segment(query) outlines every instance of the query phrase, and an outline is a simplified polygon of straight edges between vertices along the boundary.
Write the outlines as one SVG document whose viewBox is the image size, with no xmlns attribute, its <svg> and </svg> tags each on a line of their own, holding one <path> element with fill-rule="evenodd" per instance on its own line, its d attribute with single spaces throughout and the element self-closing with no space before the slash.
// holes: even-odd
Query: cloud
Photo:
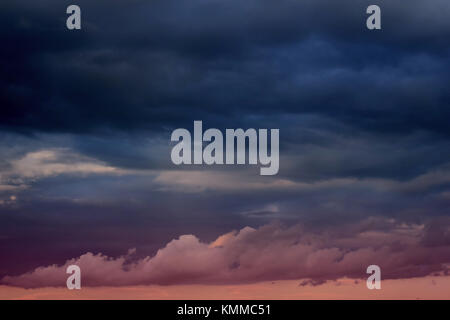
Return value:
<svg viewBox="0 0 450 320">
<path fill-rule="evenodd" d="M 93 174 L 114 175 L 119 175 L 124 173 L 125 171 L 105 164 L 98 160 L 81 155 L 68 149 L 49 149 L 30 152 L 18 159 L 11 160 L 7 169 L 0 172 L 0 182 L 7 183 L 0 190 L 14 190 L 20 187 L 20 185 L 39 179 L 61 175 L 80 175 L 84 176 Z"/>
<path fill-rule="evenodd" d="M 139 259 L 133 259 L 134 249 L 126 255 L 115 258 L 109 257 L 101 253 L 95 254 L 89 252 L 78 257 L 67 261 L 64 265 L 54 265 L 37 268 L 30 272 L 16 276 L 7 276 L 2 279 L 3 284 L 24 287 L 64 286 L 66 277 L 65 271 L 68 265 L 75 264 L 82 269 L 82 282 L 84 286 L 115 286 L 157 284 L 162 285 L 185 284 L 225 284 L 294 279 L 306 279 L 301 285 L 313 285 L 344 277 L 355 278 L 364 278 L 367 265 L 375 264 L 380 265 L 384 279 L 419 277 L 441 272 L 447 272 L 450 261 L 449 238 L 450 223 L 448 219 L 440 222 L 440 229 L 429 226 L 399 223 L 394 220 L 368 219 L 366 221 L 335 230 L 309 231 L 299 225 L 287 228 L 277 224 L 269 224 L 256 229 L 248 227 L 221 236 L 211 243 L 202 242 L 195 235 L 183 235 L 169 242 L 154 255 Z"/>
<path fill-rule="evenodd" d="M 160 172 L 155 179 L 155 183 L 160 184 L 164 190 L 175 190 L 181 192 L 202 192 L 206 190 L 226 190 L 231 191 L 239 189 L 244 190 L 284 189 L 295 187 L 295 183 L 285 179 L 260 179 L 258 172 L 243 172 L 236 168 L 238 172 L 216 171 L 211 170 L 197 171 L 193 170 L 189 171 L 185 171 L 177 170 Z"/>
<path fill-rule="evenodd" d="M 250 121 L 254 115 L 265 116 L 269 121 L 274 114 L 315 114 L 336 119 L 356 127 L 379 132 L 410 132 L 416 130 L 427 130 L 448 136 L 447 118 L 449 97 L 447 91 L 448 75 L 442 71 L 448 69 L 449 8 L 446 0 L 435 0 L 432 5 L 419 0 L 404 3 L 383 1 L 383 21 L 386 30 L 376 34 L 368 33 L 365 27 L 365 10 L 371 1 L 276 1 L 211 1 L 195 0 L 181 5 L 175 1 L 135 1 L 124 3 L 80 1 L 80 6 L 89 14 L 83 16 L 84 27 L 80 32 L 70 33 L 64 27 L 65 5 L 57 1 L 44 1 L 38 7 L 21 0 L 2 7 L 0 32 L 5 48 L 0 54 L 0 61 L 4 62 L 0 71 L 8 81 L 1 80 L 0 103 L 5 107 L 0 123 L 3 130 L 22 132 L 57 132 L 88 133 L 109 131 L 134 132 L 144 130 L 160 133 L 168 127 L 186 126 L 195 118 L 211 119 L 214 125 L 225 125 L 230 121 Z"/>
<path fill-rule="evenodd" d="M 199 193 L 209 190 L 235 192 L 236 190 L 258 192 L 270 190 L 281 192 L 315 192 L 339 190 L 363 190 L 368 189 L 378 193 L 414 194 L 431 192 L 441 187 L 446 188 L 450 183 L 450 174 L 449 163 L 407 180 L 400 181 L 395 179 L 370 177 L 360 178 L 351 176 L 347 177 L 333 178 L 311 181 L 300 181 L 293 176 L 290 180 L 285 174 L 281 177 L 261 177 L 250 169 L 244 170 L 239 169 L 222 171 L 206 170 L 185 170 L 159 171 L 153 181 L 163 191 L 172 191 L 188 193 Z"/>
<path fill-rule="evenodd" d="M 16 160 L 11 163 L 12 167 L 9 175 L 17 175 L 21 177 L 35 179 L 64 174 L 78 174 L 82 175 L 93 174 L 118 174 L 122 172 L 116 168 L 103 164 L 98 161 L 80 155 L 65 149 L 55 149 L 51 150 L 43 150 L 27 153 L 23 158 Z"/>
<path fill-rule="evenodd" d="M 319 280 L 307 279 L 302 281 L 301 281 L 299 285 L 300 286 L 318 286 L 323 284 L 327 282 L 324 280 Z"/>
<path fill-rule="evenodd" d="M 47 178 L 61 176 L 82 177 L 95 176 L 120 176 L 130 172 L 124 169 L 117 168 L 95 159 L 82 155 L 67 148 L 54 148 L 50 149 L 42 149 L 35 151 L 31 151 L 18 158 L 2 160 L 7 163 L 0 170 L 0 206 L 11 206 L 17 204 L 17 198 L 16 194 L 28 189 L 38 181 Z"/>
</svg>

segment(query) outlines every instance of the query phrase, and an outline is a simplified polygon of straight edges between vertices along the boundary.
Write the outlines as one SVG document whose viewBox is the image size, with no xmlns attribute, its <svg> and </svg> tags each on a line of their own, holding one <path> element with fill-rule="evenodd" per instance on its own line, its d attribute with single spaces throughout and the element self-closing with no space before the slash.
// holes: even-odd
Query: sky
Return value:
<svg viewBox="0 0 450 320">
<path fill-rule="evenodd" d="M 307 289 L 323 298 L 333 296 L 336 281 L 365 282 L 367 265 L 380 265 L 383 279 L 398 284 L 415 278 L 411 296 L 407 290 L 390 291 L 389 298 L 412 298 L 422 287 L 429 297 L 447 298 L 450 257 L 450 3 L 446 0 L 377 0 L 382 12 L 382 30 L 366 29 L 366 9 L 374 1 L 288 0 L 192 0 L 66 1 L 44 0 L 37 2 L 19 0 L 0 2 L 0 296 L 20 297 L 19 291 L 65 286 L 65 268 L 71 264 L 81 265 L 83 287 L 98 290 L 105 287 L 124 288 L 191 286 L 203 297 L 207 286 L 247 288 L 268 287 L 271 282 L 287 284 L 289 295 L 275 290 L 264 298 L 290 297 L 300 298 Z M 180 127 L 192 131 L 194 121 L 201 120 L 204 128 L 280 128 L 280 165 L 278 175 L 260 176 L 258 165 L 175 166 L 170 159 L 172 131 Z M 82 30 L 66 29 L 66 7 L 72 3 L 81 6 Z M 445 284 L 435 294 L 430 281 Z M 320 286 L 329 286 L 330 296 L 321 295 Z"/>
</svg>

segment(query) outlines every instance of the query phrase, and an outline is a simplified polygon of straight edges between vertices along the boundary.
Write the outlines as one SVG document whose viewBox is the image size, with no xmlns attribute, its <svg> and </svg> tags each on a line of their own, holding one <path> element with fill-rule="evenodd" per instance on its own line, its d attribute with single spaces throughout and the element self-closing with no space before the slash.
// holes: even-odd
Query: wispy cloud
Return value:
<svg viewBox="0 0 450 320">
<path fill-rule="evenodd" d="M 10 160 L 6 168 L 0 171 L 0 192 L 18 192 L 24 189 L 37 180 L 60 175 L 84 176 L 93 175 L 117 175 L 126 174 L 125 170 L 111 166 L 92 158 L 77 153 L 67 148 L 54 148 L 30 152 L 19 158 Z M 10 200 L 16 195 L 10 195 L 6 197 Z M 4 199 L 2 203 L 8 203 Z"/>
</svg>

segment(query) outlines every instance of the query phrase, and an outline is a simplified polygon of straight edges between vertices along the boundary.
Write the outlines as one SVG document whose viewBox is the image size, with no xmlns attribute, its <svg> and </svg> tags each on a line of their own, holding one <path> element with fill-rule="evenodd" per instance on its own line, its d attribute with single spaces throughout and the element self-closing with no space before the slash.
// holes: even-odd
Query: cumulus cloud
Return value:
<svg viewBox="0 0 450 320">
<path fill-rule="evenodd" d="M 32 271 L 21 275 L 4 277 L 1 282 L 8 285 L 27 287 L 64 286 L 67 276 L 65 272 L 68 265 L 75 264 L 82 269 L 82 281 L 84 286 L 115 286 L 157 284 L 163 285 L 180 284 L 207 284 L 244 283 L 288 279 L 306 279 L 301 285 L 314 285 L 327 280 L 333 280 L 343 277 L 364 278 L 367 265 L 376 264 L 381 267 L 384 279 L 417 277 L 447 271 L 450 260 L 449 220 L 439 221 L 440 229 L 433 224 L 425 225 L 404 224 L 393 220 L 372 219 L 338 229 L 332 229 L 309 231 L 300 225 L 287 227 L 274 223 L 257 228 L 248 227 L 222 235 L 211 243 L 203 242 L 194 235 L 183 235 L 169 242 L 154 255 L 139 259 L 133 259 L 134 250 L 130 250 L 126 255 L 114 258 L 101 253 L 95 254 L 89 252 L 60 265 L 39 267 Z"/>
</svg>

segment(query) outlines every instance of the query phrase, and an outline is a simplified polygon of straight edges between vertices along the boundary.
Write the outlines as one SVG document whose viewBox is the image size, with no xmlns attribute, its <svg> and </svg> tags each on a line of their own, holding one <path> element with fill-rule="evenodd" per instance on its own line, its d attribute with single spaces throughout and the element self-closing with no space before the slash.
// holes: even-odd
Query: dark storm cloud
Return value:
<svg viewBox="0 0 450 320">
<path fill-rule="evenodd" d="M 0 53 L 1 110 L 0 125 L 3 130 L 31 134 L 31 140 L 19 142 L 20 148 L 2 147 L 2 167 L 7 170 L 9 159 L 24 157 L 26 153 L 40 148 L 67 147 L 116 167 L 130 169 L 170 169 L 168 136 L 171 128 L 182 126 L 191 129 L 193 119 L 202 119 L 208 127 L 257 127 L 282 128 L 280 177 L 293 181 L 310 182 L 336 178 L 383 178 L 406 181 L 443 167 L 449 156 L 449 58 L 450 9 L 447 0 L 434 0 L 433 5 L 418 1 L 381 1 L 383 31 L 370 33 L 365 27 L 367 1 L 194 1 L 184 2 L 170 1 L 78 1 L 82 9 L 83 28 L 80 32 L 65 29 L 66 2 L 44 1 L 33 3 L 18 1 L 1 5 L 0 34 L 3 49 Z M 41 131 L 50 134 L 71 133 L 64 138 L 42 138 Z"/>
<path fill-rule="evenodd" d="M 370 33 L 365 27 L 367 1 L 203 1 L 176 1 L 78 2 L 82 9 L 83 30 L 71 32 L 65 28 L 65 8 L 68 3 L 47 1 L 31 4 L 20 1 L 2 5 L 0 34 L 4 50 L 0 52 L 2 129 L 22 132 L 64 132 L 97 134 L 77 138 L 76 149 L 118 166 L 141 168 L 166 166 L 167 157 L 154 157 L 140 140 L 120 134 L 145 131 L 159 139 L 167 138 L 170 128 L 192 126 L 192 120 L 201 119 L 210 127 L 283 127 L 282 154 L 311 154 L 308 160 L 289 159 L 297 164 L 282 167 L 280 174 L 314 179 L 331 176 L 392 176 L 398 178 L 410 178 L 442 163 L 448 149 L 441 139 L 448 137 L 449 97 L 448 89 L 450 64 L 448 57 L 450 25 L 446 16 L 450 9 L 446 1 L 434 1 L 432 6 L 419 1 L 382 1 L 383 31 Z M 361 155 L 360 149 L 339 141 L 330 142 L 335 134 L 353 137 L 366 131 L 375 133 L 358 144 L 374 145 Z M 317 144 L 317 135 L 328 142 L 331 149 L 326 161 L 319 150 L 311 150 L 301 145 L 288 145 L 289 139 L 302 141 L 304 145 Z M 295 131 L 299 127 L 312 127 L 319 123 L 329 123 L 320 135 Z M 400 135 L 398 146 L 389 142 L 393 135 Z M 416 136 L 419 140 L 406 142 L 405 134 Z M 410 158 L 411 166 L 401 165 L 406 156 Z M 428 146 L 427 151 L 420 147 L 425 140 Z M 417 131 L 428 131 L 424 139 Z M 310 123 L 301 119 L 311 119 L 312 114 L 316 120 Z M 106 133 L 106 138 L 97 136 Z M 338 165 L 331 165 L 329 159 Z"/>
<path fill-rule="evenodd" d="M 90 132 L 108 129 L 132 131 L 143 129 L 160 131 L 164 128 L 189 124 L 194 118 L 209 119 L 216 125 L 227 125 L 238 117 L 244 119 L 256 114 L 269 116 L 274 113 L 314 113 L 334 118 L 368 130 L 397 131 L 429 130 L 448 135 L 448 127 L 444 119 L 448 117 L 448 76 L 443 70 L 448 69 L 449 25 L 444 18 L 450 9 L 445 1 L 436 1 L 436 6 L 425 5 L 420 1 L 412 1 L 406 5 L 398 1 L 382 2 L 384 30 L 378 33 L 369 33 L 365 28 L 365 12 L 368 2 L 300 1 L 191 1 L 183 3 L 176 1 L 78 2 L 82 8 L 83 30 L 70 33 L 65 27 L 65 3 L 48 1 L 32 4 L 17 2 L 2 5 L 1 34 L 3 50 L 0 56 L 2 63 L 1 126 L 8 130 L 29 131 Z M 427 18 L 431 14 L 438 14 L 436 19 Z"/>
</svg>

